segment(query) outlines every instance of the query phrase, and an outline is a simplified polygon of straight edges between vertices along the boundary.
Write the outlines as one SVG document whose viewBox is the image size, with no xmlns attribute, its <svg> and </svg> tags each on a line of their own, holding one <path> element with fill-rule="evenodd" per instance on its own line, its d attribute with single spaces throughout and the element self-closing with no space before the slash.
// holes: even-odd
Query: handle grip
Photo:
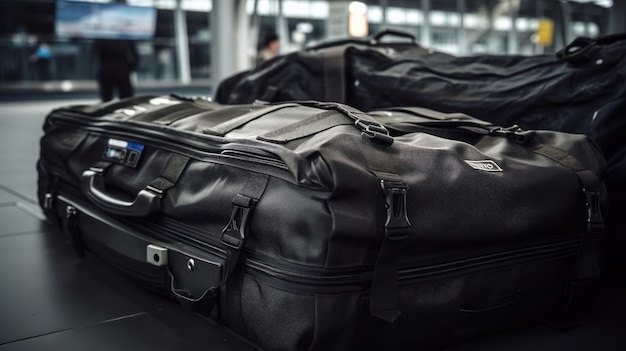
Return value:
<svg viewBox="0 0 626 351">
<path fill-rule="evenodd" d="M 338 47 L 351 44 L 358 45 L 366 45 L 375 46 L 385 44 L 381 42 L 381 39 L 386 36 L 394 36 L 406 38 L 410 39 L 412 45 L 419 46 L 414 35 L 410 33 L 392 29 L 385 29 L 369 37 L 362 39 L 350 38 L 346 39 L 334 40 L 326 42 L 319 43 L 313 46 L 307 47 L 307 50 L 312 50 L 312 51 L 335 47 Z"/>
<path fill-rule="evenodd" d="M 345 115 L 351 119 L 356 127 L 360 130 L 362 135 L 388 146 L 394 143 L 393 138 L 389 136 L 389 131 L 373 117 L 366 113 L 344 104 L 332 102 L 308 101 L 294 101 L 291 103 L 296 103 L 302 106 L 313 107 L 326 110 L 334 110 Z"/>
<path fill-rule="evenodd" d="M 370 41 L 372 45 L 377 45 L 383 37 L 388 36 L 395 36 L 402 37 L 410 39 L 412 44 L 416 44 L 416 39 L 414 35 L 410 33 L 402 31 L 391 29 L 386 29 L 379 32 L 372 36 Z"/>
<path fill-rule="evenodd" d="M 462 113 L 455 113 L 449 114 L 424 108 L 414 107 L 407 108 L 391 108 L 384 111 L 375 111 L 371 113 L 386 128 L 405 133 L 421 131 L 425 129 L 444 130 L 454 130 L 495 136 L 506 137 L 515 142 L 523 144 L 534 138 L 535 132 L 531 130 L 526 131 L 515 125 L 505 128 L 494 125 L 490 122 L 477 119 Z M 405 115 L 395 115 L 389 112 L 400 112 Z"/>
<path fill-rule="evenodd" d="M 615 34 L 610 34 L 594 38 L 584 37 L 577 37 L 570 43 L 556 53 L 557 58 L 561 59 L 573 64 L 583 64 L 591 61 L 592 57 L 594 57 L 597 52 L 601 50 L 603 45 L 609 45 L 617 42 L 626 40 L 626 33 L 617 33 Z"/>
<path fill-rule="evenodd" d="M 161 194 L 156 191 L 152 191 L 150 187 L 143 189 L 138 193 L 133 201 L 125 201 L 114 197 L 106 192 L 106 188 L 104 184 L 103 174 L 102 170 L 91 168 L 82 173 L 81 181 L 82 189 L 86 196 L 95 204 L 101 208 L 111 213 L 125 216 L 136 217 L 144 217 L 152 215 L 160 211 L 161 205 Z"/>
</svg>

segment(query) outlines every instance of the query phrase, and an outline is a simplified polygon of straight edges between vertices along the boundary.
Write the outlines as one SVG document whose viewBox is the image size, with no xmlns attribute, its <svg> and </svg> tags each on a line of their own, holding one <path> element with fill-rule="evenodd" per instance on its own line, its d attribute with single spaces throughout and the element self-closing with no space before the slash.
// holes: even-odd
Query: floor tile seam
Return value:
<svg viewBox="0 0 626 351">
<path fill-rule="evenodd" d="M 12 238 L 21 236 L 32 235 L 40 234 L 44 235 L 43 231 L 41 230 L 30 230 L 28 231 L 16 232 L 14 233 L 0 234 L 0 240 L 7 238 Z"/>
<path fill-rule="evenodd" d="M 37 201 L 8 187 L 2 184 L 0 184 L 0 190 L 2 190 L 29 203 L 36 204 L 37 204 Z"/>
<path fill-rule="evenodd" d="M 38 220 L 45 221 L 46 219 L 45 215 L 39 210 L 39 205 L 34 203 L 29 203 L 25 204 L 19 201 L 10 201 L 8 202 L 4 202 L 0 203 L 0 209 L 5 208 L 9 208 L 14 207 L 19 209 L 34 217 Z M 32 207 L 35 206 L 35 208 Z"/>
<path fill-rule="evenodd" d="M 139 312 L 137 313 L 131 314 L 117 317 L 85 325 L 76 326 L 57 330 L 39 334 L 14 340 L 8 341 L 9 342 L 0 343 L 0 346 L 6 345 L 23 341 L 51 335 L 65 332 L 73 330 L 78 330 L 92 327 L 106 324 L 140 316 L 147 315 L 147 312 Z"/>
<path fill-rule="evenodd" d="M 44 221 L 47 219 L 45 215 L 41 211 L 39 204 L 33 203 L 23 204 L 25 203 L 20 202 L 16 202 L 16 207 L 23 211 L 39 220 Z"/>
</svg>

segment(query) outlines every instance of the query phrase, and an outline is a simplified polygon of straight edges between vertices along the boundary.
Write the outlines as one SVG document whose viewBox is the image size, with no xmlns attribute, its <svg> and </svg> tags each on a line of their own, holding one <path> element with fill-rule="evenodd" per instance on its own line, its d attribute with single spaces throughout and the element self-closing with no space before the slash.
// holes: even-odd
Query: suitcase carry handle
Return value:
<svg viewBox="0 0 626 351">
<path fill-rule="evenodd" d="M 424 108 L 414 107 L 402 107 L 373 112 L 376 119 L 389 129 L 396 130 L 403 133 L 409 133 L 423 130 L 424 129 L 440 129 L 457 130 L 467 132 L 483 134 L 494 136 L 505 137 L 519 144 L 524 144 L 534 137 L 535 132 L 531 130 L 524 130 L 516 125 L 508 127 L 496 126 L 489 122 L 485 121 L 460 113 L 444 113 L 437 111 Z M 412 115 L 412 116 L 390 114 L 389 112 L 399 112 Z"/>
<path fill-rule="evenodd" d="M 379 32 L 372 36 L 371 40 L 370 38 L 370 44 L 375 45 L 379 44 L 381 39 L 386 36 L 393 36 L 402 37 L 410 39 L 412 44 L 416 44 L 417 45 L 415 36 L 412 34 L 407 32 L 391 29 L 386 29 Z"/>
<path fill-rule="evenodd" d="M 410 39 L 410 45 L 419 47 L 419 46 L 414 35 L 410 33 L 392 29 L 385 29 L 367 38 L 361 39 L 352 39 L 354 38 L 336 40 L 325 42 L 319 43 L 313 46 L 305 48 L 312 51 L 336 47 L 353 44 L 356 45 L 366 45 L 377 46 L 383 44 L 388 44 L 381 42 L 381 39 L 386 36 L 395 36 L 402 37 Z M 399 42 L 394 44 L 400 44 Z"/>
<path fill-rule="evenodd" d="M 576 38 L 570 43 L 562 49 L 557 52 L 556 56 L 561 59 L 573 64 L 582 64 L 590 62 L 595 53 L 601 50 L 601 46 L 613 44 L 613 43 L 626 40 L 626 33 L 618 33 L 616 34 L 610 34 L 594 38 L 584 37 L 580 37 Z"/>
<path fill-rule="evenodd" d="M 108 212 L 124 216 L 139 217 L 145 217 L 157 213 L 161 207 L 161 194 L 155 189 L 149 186 L 139 192 L 132 201 L 125 201 L 117 198 L 107 193 L 104 183 L 103 169 L 91 168 L 82 172 L 81 182 L 82 188 L 86 196 L 94 203 Z"/>
<path fill-rule="evenodd" d="M 344 115 L 352 120 L 355 127 L 361 131 L 361 135 L 387 146 L 393 144 L 394 140 L 384 125 L 380 123 L 374 118 L 368 114 L 344 104 L 333 102 L 307 101 L 293 101 L 291 102 L 303 106 L 312 107 L 330 111 L 336 111 Z M 306 134 L 306 126 L 301 126 L 301 130 Z M 309 124 L 309 128 L 315 128 L 315 127 Z"/>
</svg>

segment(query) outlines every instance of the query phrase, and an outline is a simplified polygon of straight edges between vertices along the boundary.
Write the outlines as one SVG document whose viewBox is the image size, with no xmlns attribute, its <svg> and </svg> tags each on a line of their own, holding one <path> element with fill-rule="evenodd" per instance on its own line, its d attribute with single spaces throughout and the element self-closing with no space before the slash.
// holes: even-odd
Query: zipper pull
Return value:
<svg viewBox="0 0 626 351">
<path fill-rule="evenodd" d="M 46 187 L 46 191 L 44 195 L 43 202 L 42 204 L 44 213 L 48 218 L 52 220 L 56 220 L 56 214 L 54 213 L 55 203 L 56 194 L 59 186 L 59 178 L 55 176 L 50 178 Z"/>
<path fill-rule="evenodd" d="M 73 226 L 75 217 L 76 217 L 77 211 L 75 207 L 70 205 L 66 206 L 66 213 L 67 227 Z"/>
<path fill-rule="evenodd" d="M 78 213 L 76 207 L 69 205 L 66 208 L 66 219 L 64 229 L 65 233 L 69 236 L 74 248 L 74 250 L 79 257 L 82 258 L 85 256 L 85 248 L 83 240 L 77 221 L 77 217 Z"/>
<path fill-rule="evenodd" d="M 52 194 L 53 193 L 46 193 L 44 196 L 43 205 L 45 213 L 46 212 L 50 212 L 53 208 L 54 202 L 54 198 Z"/>
</svg>

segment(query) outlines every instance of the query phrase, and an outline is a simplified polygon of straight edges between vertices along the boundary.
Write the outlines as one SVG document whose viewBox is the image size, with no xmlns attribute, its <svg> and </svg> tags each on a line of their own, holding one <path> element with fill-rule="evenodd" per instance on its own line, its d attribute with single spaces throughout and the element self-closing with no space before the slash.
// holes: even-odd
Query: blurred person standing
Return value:
<svg viewBox="0 0 626 351">
<path fill-rule="evenodd" d="M 133 41 L 125 40 L 116 40 L 102 39 L 95 42 L 94 47 L 94 51 L 99 63 L 97 74 L 100 98 L 104 102 L 112 100 L 114 95 L 114 91 L 117 91 L 117 95 L 120 99 L 130 97 L 134 95 L 134 88 L 130 78 L 131 73 L 137 69 L 139 59 L 136 47 Z"/>
<path fill-rule="evenodd" d="M 271 33 L 266 36 L 263 42 L 263 45 L 257 56 L 256 64 L 257 66 L 264 62 L 273 58 L 279 54 L 280 45 L 279 36 L 275 33 Z"/>
<path fill-rule="evenodd" d="M 37 46 L 35 52 L 31 55 L 30 60 L 36 65 L 37 76 L 39 80 L 46 81 L 50 79 L 50 64 L 52 56 L 52 52 L 48 44 L 44 42 L 40 42 Z"/>
</svg>

